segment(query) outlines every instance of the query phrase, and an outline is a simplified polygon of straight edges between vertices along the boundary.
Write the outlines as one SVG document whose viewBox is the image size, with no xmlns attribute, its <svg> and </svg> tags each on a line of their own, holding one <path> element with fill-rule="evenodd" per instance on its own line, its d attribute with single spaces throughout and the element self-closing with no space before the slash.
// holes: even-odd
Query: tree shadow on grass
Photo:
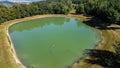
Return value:
<svg viewBox="0 0 120 68">
<path fill-rule="evenodd" d="M 107 27 L 109 26 L 113 23 L 107 23 L 99 19 L 99 18 L 94 17 L 89 20 L 83 22 L 85 23 L 85 24 L 98 29 L 103 30 L 113 30 L 120 29 L 120 27 L 115 27 L 117 26 L 111 27 Z M 117 25 L 117 24 L 116 23 L 116 25 Z"/>
<path fill-rule="evenodd" d="M 120 29 L 120 27 L 109 27 L 103 28 L 99 27 L 98 29 L 103 30 L 115 30 Z"/>
<path fill-rule="evenodd" d="M 89 49 L 87 50 L 85 50 L 85 54 L 87 54 L 89 58 L 87 58 L 83 61 L 91 64 L 96 64 L 101 66 L 105 68 L 120 68 L 120 56 L 119 56 L 115 53 L 105 50 Z"/>
</svg>

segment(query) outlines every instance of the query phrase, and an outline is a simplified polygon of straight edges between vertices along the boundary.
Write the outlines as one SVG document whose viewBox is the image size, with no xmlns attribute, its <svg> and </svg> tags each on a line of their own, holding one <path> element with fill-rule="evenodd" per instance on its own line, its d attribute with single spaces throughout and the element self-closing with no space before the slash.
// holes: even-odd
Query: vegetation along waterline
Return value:
<svg viewBox="0 0 120 68">
<path fill-rule="evenodd" d="M 117 54 L 120 52 L 114 51 L 114 49 L 118 49 L 119 50 L 117 46 L 117 48 L 112 45 L 117 45 L 116 42 L 119 42 L 119 32 L 120 14 L 120 0 L 47 0 L 47 2 L 44 1 L 40 2 L 32 3 L 28 5 L 24 4 L 16 4 L 10 7 L 9 8 L 3 5 L 0 5 L 0 22 L 2 23 L 6 21 L 15 19 L 22 18 L 35 15 L 44 14 L 69 14 L 69 13 L 73 8 L 75 9 L 77 14 L 91 15 L 94 16 L 94 19 L 90 19 L 92 20 L 88 22 L 85 22 L 86 24 L 101 30 L 103 37 L 101 43 L 98 47 L 98 48 L 102 50 L 102 49 L 106 50 L 108 50 L 103 52 L 107 53 L 111 53 L 109 52 L 106 51 L 111 51 L 118 53 Z M 17 66 L 15 62 L 10 62 L 12 59 L 7 58 L 11 56 L 9 52 L 9 47 L 5 47 L 10 43 L 6 43 L 5 40 L 7 40 L 6 34 L 4 30 L 5 30 L 5 24 L 1 24 L 3 25 L 0 25 L 1 29 L 0 30 L 1 34 L 0 36 L 2 40 L 1 41 L 0 48 L 1 46 L 0 55 L 0 64 L 1 68 L 17 68 Z M 90 63 L 81 62 L 77 64 L 76 63 L 74 67 L 83 68 L 99 68 L 100 66 L 105 67 L 107 66 L 109 68 L 109 66 L 104 63 L 105 65 L 96 63 L 92 64 Z M 98 53 L 102 51 L 98 51 L 94 50 Z M 115 68 L 113 65 L 110 67 Z M 74 14 L 76 13 L 72 12 L 70 12 Z M 66 10 L 61 10 L 64 9 Z M 105 60 L 104 62 L 106 62 Z M 89 23 L 90 22 L 92 23 Z M 3 38 L 5 39 L 2 39 Z"/>
</svg>

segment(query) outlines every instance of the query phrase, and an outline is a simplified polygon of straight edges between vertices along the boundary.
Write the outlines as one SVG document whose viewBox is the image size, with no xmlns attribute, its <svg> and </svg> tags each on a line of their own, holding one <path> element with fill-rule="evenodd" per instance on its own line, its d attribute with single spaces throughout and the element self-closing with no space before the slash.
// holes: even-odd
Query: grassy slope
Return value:
<svg viewBox="0 0 120 68">
<path fill-rule="evenodd" d="M 4 30 L 5 30 L 5 27 L 1 25 L 0 28 L 0 68 L 17 68 L 16 63 L 14 63 L 14 60 L 12 56 L 11 55 L 11 50 L 9 45 L 10 45 L 8 41 L 7 36 Z"/>
<path fill-rule="evenodd" d="M 107 29 L 103 30 L 99 29 L 102 33 L 102 38 L 101 43 L 95 48 L 97 49 L 106 50 L 113 51 L 114 53 L 114 49 L 113 45 L 118 41 L 120 41 L 120 35 L 119 37 L 120 33 L 120 29 Z M 95 65 L 93 65 L 86 63 L 83 61 L 84 59 L 78 63 L 75 63 L 73 66 L 73 68 L 104 68 L 100 66 L 98 65 L 93 64 Z M 115 25 L 113 25 L 109 27 L 116 27 L 120 28 L 120 26 L 116 25 L 118 26 Z"/>
</svg>

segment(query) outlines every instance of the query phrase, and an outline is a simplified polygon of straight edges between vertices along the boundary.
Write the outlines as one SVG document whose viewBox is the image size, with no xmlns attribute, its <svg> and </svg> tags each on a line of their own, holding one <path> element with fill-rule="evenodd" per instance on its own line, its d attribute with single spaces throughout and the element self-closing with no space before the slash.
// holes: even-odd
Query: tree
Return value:
<svg viewBox="0 0 120 68">
<path fill-rule="evenodd" d="M 76 12 L 78 14 L 85 14 L 84 7 L 84 5 L 83 4 L 79 4 L 77 7 Z"/>
<path fill-rule="evenodd" d="M 19 7 L 21 6 L 18 4 L 16 4 L 12 6 L 14 12 L 16 16 L 16 19 L 21 18 L 20 9 Z"/>
</svg>

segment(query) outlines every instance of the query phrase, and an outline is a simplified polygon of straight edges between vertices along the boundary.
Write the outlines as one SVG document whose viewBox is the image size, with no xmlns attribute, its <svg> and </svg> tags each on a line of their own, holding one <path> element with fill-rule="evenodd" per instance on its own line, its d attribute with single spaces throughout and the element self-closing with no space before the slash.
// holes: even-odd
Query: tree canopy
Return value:
<svg viewBox="0 0 120 68">
<path fill-rule="evenodd" d="M 79 7 L 76 9 L 76 13 L 79 14 L 83 13 L 83 9 L 84 10 L 84 14 L 91 15 L 95 16 L 99 18 L 107 23 L 111 23 L 109 24 L 113 23 L 120 24 L 120 0 L 87 0 L 86 2 L 82 3 L 83 4 L 81 5 L 81 3 L 80 4 L 78 4 L 82 6 L 77 6 Z"/>
</svg>

